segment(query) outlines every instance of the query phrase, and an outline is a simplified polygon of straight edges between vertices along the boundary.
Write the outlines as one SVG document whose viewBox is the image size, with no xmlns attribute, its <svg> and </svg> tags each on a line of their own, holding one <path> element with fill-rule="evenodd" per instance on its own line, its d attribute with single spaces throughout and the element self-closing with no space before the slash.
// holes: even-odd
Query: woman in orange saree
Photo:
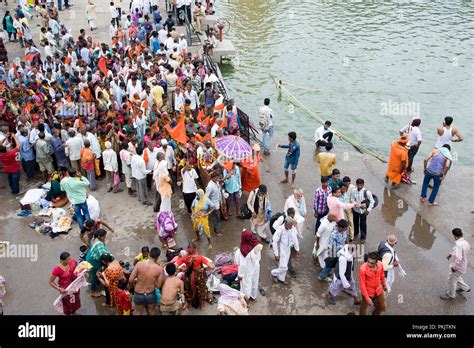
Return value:
<svg viewBox="0 0 474 348">
<path fill-rule="evenodd" d="M 261 181 L 260 176 L 260 172 L 258 166 L 262 160 L 260 154 L 260 146 L 257 144 L 255 144 L 252 149 L 253 151 L 251 157 L 245 160 L 240 163 L 242 168 L 241 172 L 241 176 L 242 190 L 249 192 L 253 191 L 260 186 Z"/>
</svg>

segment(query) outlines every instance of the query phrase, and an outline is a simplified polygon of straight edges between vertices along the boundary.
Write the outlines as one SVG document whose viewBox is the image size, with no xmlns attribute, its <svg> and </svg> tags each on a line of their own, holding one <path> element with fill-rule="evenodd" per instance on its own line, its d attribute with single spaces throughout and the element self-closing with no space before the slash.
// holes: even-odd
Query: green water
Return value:
<svg viewBox="0 0 474 348">
<path fill-rule="evenodd" d="M 227 18 L 231 25 L 226 37 L 231 39 L 237 51 L 237 56 L 221 67 L 227 86 L 238 105 L 258 122 L 258 109 L 265 97 L 270 97 L 276 116 L 276 131 L 282 133 L 293 130 L 309 141 L 319 124 L 301 109 L 291 105 L 286 97 L 278 98 L 278 93 L 270 74 L 276 75 L 279 79 L 320 91 L 316 92 L 288 87 L 290 91 L 311 109 L 320 113 L 324 119 L 330 119 L 336 128 L 378 153 L 387 156 L 390 142 L 398 136 L 398 130 L 419 113 L 422 120 L 423 143 L 418 156 L 423 156 L 435 146 L 436 130 L 446 115 L 454 116 L 454 124 L 465 137 L 465 141 L 455 145 L 454 150 L 461 164 L 473 165 L 474 143 L 474 98 L 473 67 L 474 5 L 471 1 L 439 2 L 404 1 L 388 3 L 372 1 L 292 1 L 218 0 L 216 9 L 219 16 Z M 336 146 L 343 147 L 347 145 L 337 141 Z"/>
</svg>

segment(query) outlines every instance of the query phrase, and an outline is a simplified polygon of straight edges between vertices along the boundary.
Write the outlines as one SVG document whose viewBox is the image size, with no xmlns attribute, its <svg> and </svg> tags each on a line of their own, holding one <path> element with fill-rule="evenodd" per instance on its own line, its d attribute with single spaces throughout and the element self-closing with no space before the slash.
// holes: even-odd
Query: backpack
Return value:
<svg viewBox="0 0 474 348">
<path fill-rule="evenodd" d="M 260 113 L 259 120 L 259 127 L 263 130 L 265 131 L 268 130 L 269 126 L 269 121 L 265 113 Z"/>
<path fill-rule="evenodd" d="M 367 194 L 367 189 L 365 189 L 364 192 L 364 196 L 365 200 L 364 202 L 366 203 L 366 207 L 369 207 L 370 203 L 370 201 Z M 371 192 L 374 202 L 373 210 L 374 209 L 376 208 L 379 202 L 379 200 L 377 196 Z"/>
<path fill-rule="evenodd" d="M 274 222 L 279 218 L 282 216 L 285 218 L 286 218 L 286 214 L 284 212 L 280 212 L 273 215 L 272 216 L 269 223 L 270 225 L 270 230 L 272 235 L 274 234 L 276 230 L 273 227 Z"/>
</svg>

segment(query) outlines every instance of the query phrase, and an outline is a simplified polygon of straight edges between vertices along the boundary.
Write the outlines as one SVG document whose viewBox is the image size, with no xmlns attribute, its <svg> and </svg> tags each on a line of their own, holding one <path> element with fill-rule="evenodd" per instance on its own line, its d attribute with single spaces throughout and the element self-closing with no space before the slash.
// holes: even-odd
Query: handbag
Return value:
<svg viewBox="0 0 474 348">
<path fill-rule="evenodd" d="M 243 219 L 250 219 L 252 217 L 252 213 L 249 209 L 247 203 L 244 203 L 240 208 L 240 213 Z"/>
<path fill-rule="evenodd" d="M 114 185 L 115 187 L 119 186 L 120 182 L 120 176 L 116 171 L 114 174 Z"/>
<path fill-rule="evenodd" d="M 324 260 L 326 267 L 330 268 L 334 268 L 336 265 L 338 261 L 338 257 L 328 257 Z"/>
</svg>

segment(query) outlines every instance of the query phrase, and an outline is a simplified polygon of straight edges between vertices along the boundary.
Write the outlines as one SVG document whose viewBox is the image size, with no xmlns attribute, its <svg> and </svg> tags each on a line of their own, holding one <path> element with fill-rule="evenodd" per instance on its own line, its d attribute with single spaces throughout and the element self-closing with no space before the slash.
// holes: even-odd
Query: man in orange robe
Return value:
<svg viewBox="0 0 474 348">
<path fill-rule="evenodd" d="M 408 151 L 406 147 L 408 140 L 408 136 L 402 136 L 398 141 L 396 140 L 392 142 L 391 147 L 390 156 L 387 173 L 384 181 L 388 183 L 389 179 L 393 182 L 392 189 L 396 189 L 400 187 L 400 182 L 403 174 L 406 170 L 408 162 Z"/>
</svg>

